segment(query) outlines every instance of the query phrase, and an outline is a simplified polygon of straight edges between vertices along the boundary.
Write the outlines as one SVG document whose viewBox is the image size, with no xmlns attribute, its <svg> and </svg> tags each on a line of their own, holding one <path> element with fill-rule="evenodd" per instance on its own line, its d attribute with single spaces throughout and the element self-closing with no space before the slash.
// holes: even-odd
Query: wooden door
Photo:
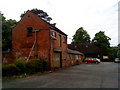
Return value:
<svg viewBox="0 0 120 90">
<path fill-rule="evenodd" d="M 61 53 L 58 53 L 54 52 L 54 67 L 59 68 L 61 67 Z"/>
</svg>

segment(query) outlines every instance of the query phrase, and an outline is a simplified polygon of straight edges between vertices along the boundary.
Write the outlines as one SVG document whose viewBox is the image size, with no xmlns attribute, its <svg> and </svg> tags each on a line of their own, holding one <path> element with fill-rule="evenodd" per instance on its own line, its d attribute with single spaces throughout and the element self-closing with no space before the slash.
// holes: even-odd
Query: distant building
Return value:
<svg viewBox="0 0 120 90">
<path fill-rule="evenodd" d="M 68 49 L 68 58 L 67 58 L 69 62 L 68 61 L 69 65 L 74 65 L 82 63 L 82 62 L 84 58 L 84 54 L 78 51 L 74 50 Z"/>
<path fill-rule="evenodd" d="M 100 49 L 95 45 L 93 44 L 69 44 L 68 47 L 69 49 L 76 50 L 80 52 L 84 53 L 85 57 L 95 57 L 99 58 L 100 53 Z"/>
</svg>

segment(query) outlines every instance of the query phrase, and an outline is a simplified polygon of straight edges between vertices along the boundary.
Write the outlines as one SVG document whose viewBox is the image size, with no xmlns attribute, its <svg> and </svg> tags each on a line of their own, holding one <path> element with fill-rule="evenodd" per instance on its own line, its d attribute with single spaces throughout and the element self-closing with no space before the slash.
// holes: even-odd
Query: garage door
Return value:
<svg viewBox="0 0 120 90">
<path fill-rule="evenodd" d="M 54 53 L 54 67 L 60 68 L 61 66 L 61 54 L 59 53 Z"/>
</svg>

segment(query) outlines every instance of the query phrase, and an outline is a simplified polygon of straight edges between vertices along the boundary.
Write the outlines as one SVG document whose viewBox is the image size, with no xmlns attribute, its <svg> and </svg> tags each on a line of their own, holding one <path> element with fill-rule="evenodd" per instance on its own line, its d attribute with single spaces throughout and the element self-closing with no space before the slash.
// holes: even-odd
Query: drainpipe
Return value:
<svg viewBox="0 0 120 90">
<path fill-rule="evenodd" d="M 36 40 L 35 47 L 35 55 L 37 59 L 38 56 L 38 49 L 37 36 L 37 31 L 35 31 L 35 42 Z"/>
<path fill-rule="evenodd" d="M 49 28 L 49 32 L 50 44 L 49 54 L 50 56 L 49 57 L 50 69 L 51 70 L 52 70 L 51 66 L 52 68 L 51 60 L 52 62 L 52 55 L 50 54 L 54 53 L 52 51 L 52 41 L 51 34 L 51 30 Z"/>
</svg>

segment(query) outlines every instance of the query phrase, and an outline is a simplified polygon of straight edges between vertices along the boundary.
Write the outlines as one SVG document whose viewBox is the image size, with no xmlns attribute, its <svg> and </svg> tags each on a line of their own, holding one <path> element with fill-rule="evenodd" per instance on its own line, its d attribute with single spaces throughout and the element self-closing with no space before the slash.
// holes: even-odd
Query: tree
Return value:
<svg viewBox="0 0 120 90">
<path fill-rule="evenodd" d="M 119 42 L 118 47 L 120 47 L 120 43 Z"/>
<path fill-rule="evenodd" d="M 120 44 L 118 44 L 118 46 L 117 57 L 120 58 Z"/>
<path fill-rule="evenodd" d="M 101 54 L 100 57 L 102 58 L 103 55 L 108 55 L 110 47 L 110 42 L 108 41 L 112 39 L 110 38 L 109 37 L 105 35 L 103 31 L 99 31 L 99 32 L 94 35 L 96 36 L 92 39 L 92 43 L 99 47 L 100 49 Z"/>
<path fill-rule="evenodd" d="M 117 57 L 118 47 L 116 46 L 112 47 L 110 47 L 109 51 L 109 55 L 108 55 L 110 60 L 113 61 L 115 61 L 113 60 Z"/>
<path fill-rule="evenodd" d="M 84 28 L 82 27 L 78 29 L 73 37 L 72 42 L 72 44 L 81 44 L 90 43 L 90 37 L 86 30 L 82 29 Z"/>
<path fill-rule="evenodd" d="M 117 53 L 117 57 L 120 58 L 120 48 Z"/>
<path fill-rule="evenodd" d="M 49 22 L 53 19 L 50 17 L 49 16 L 46 12 L 45 12 L 42 10 L 37 9 L 34 9 L 30 10 L 31 12 L 37 15 L 42 19 L 48 22 Z M 20 17 L 23 17 L 27 11 L 24 11 L 23 15 L 22 13 Z"/>
<path fill-rule="evenodd" d="M 17 21 L 15 20 L 11 20 L 13 19 L 6 20 L 6 19 L 3 14 L 1 14 L 2 18 L 2 50 L 4 51 L 13 49 L 12 48 L 12 29 L 17 23 Z"/>
</svg>

